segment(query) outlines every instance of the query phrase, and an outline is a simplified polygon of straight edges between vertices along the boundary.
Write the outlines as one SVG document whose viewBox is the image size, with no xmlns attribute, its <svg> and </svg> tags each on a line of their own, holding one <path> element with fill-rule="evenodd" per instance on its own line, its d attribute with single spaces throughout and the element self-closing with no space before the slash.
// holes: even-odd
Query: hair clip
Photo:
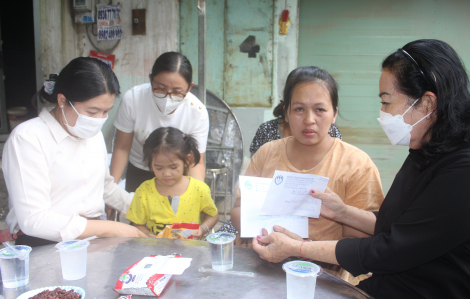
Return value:
<svg viewBox="0 0 470 299">
<path fill-rule="evenodd" d="M 51 81 L 47 80 L 44 83 L 44 90 L 47 94 L 52 95 L 53 93 L 54 87 L 56 82 L 55 81 Z"/>
<path fill-rule="evenodd" d="M 406 51 L 403 49 L 401 48 L 397 50 L 399 51 L 409 58 L 411 59 L 411 60 L 415 65 L 418 69 L 429 86 L 430 87 L 432 88 L 433 86 L 430 81 L 424 73 L 422 69 L 415 59 Z M 434 77 L 436 80 L 435 76 Z"/>
<path fill-rule="evenodd" d="M 183 138 L 186 136 L 183 132 L 182 135 Z"/>
</svg>

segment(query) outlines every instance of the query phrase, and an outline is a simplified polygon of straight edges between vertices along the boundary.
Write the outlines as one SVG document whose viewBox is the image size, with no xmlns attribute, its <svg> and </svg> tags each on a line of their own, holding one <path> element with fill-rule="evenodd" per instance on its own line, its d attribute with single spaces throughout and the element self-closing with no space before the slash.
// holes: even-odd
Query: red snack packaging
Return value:
<svg viewBox="0 0 470 299">
<path fill-rule="evenodd" d="M 158 238 L 183 239 L 193 239 L 193 236 L 199 232 L 199 224 L 195 223 L 173 223 L 172 225 L 168 226 L 167 226 L 155 237 Z"/>
<path fill-rule="evenodd" d="M 160 296 L 163 290 L 172 277 L 170 274 L 163 274 L 149 273 L 147 263 L 148 263 L 146 258 L 145 258 L 135 263 L 122 273 L 118 280 L 114 289 L 118 294 L 154 296 Z M 178 258 L 182 255 L 169 255 L 172 257 Z"/>
</svg>

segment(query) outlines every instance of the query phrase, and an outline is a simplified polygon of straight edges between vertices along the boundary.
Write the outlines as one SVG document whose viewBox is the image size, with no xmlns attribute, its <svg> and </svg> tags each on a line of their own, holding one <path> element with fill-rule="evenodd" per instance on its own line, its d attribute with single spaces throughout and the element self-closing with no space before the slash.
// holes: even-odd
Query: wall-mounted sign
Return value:
<svg viewBox="0 0 470 299">
<path fill-rule="evenodd" d="M 120 5 L 112 5 L 110 6 L 105 6 L 97 7 L 98 36 L 98 40 L 108 40 L 121 39 L 122 33 L 121 23 L 120 18 Z"/>
<path fill-rule="evenodd" d="M 98 59 L 104 62 L 112 69 L 114 68 L 115 59 L 115 55 L 101 52 L 97 51 L 90 50 L 90 57 L 93 57 Z"/>
</svg>

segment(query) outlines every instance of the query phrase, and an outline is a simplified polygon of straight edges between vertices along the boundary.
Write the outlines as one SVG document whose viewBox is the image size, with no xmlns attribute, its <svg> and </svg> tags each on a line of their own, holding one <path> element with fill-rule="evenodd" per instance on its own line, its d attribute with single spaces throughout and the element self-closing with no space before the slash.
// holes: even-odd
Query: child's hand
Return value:
<svg viewBox="0 0 470 299">
<path fill-rule="evenodd" d="M 193 235 L 193 239 L 196 240 L 200 240 L 204 234 L 205 233 L 205 229 L 201 227 L 200 227 L 197 234 Z"/>
</svg>

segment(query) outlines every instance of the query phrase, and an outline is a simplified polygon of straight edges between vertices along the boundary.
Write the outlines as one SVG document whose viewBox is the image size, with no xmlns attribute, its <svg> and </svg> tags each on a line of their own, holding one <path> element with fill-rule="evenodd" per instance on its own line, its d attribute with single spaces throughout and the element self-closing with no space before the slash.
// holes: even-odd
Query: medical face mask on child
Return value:
<svg viewBox="0 0 470 299">
<path fill-rule="evenodd" d="M 380 118 L 377 119 L 379 122 L 382 128 L 391 142 L 392 145 L 402 145 L 409 146 L 410 144 L 411 132 L 414 126 L 423 120 L 427 117 L 435 111 L 433 111 L 428 114 L 414 124 L 412 125 L 405 123 L 403 117 L 414 105 L 419 99 L 417 99 L 402 115 L 398 115 L 392 116 L 391 114 L 381 111 L 380 112 Z"/>
<path fill-rule="evenodd" d="M 95 118 L 86 116 L 81 114 L 76 110 L 70 101 L 70 104 L 74 110 L 78 115 L 78 117 L 75 126 L 73 127 L 69 125 L 65 116 L 63 109 L 61 109 L 65 120 L 68 131 L 73 135 L 80 138 L 90 138 L 96 135 L 101 129 L 107 118 Z"/>
<path fill-rule="evenodd" d="M 173 112 L 175 110 L 183 103 L 184 97 L 174 96 L 173 94 L 170 98 L 170 96 L 168 93 L 164 98 L 158 97 L 153 92 L 153 99 L 160 111 L 166 116 Z"/>
</svg>

